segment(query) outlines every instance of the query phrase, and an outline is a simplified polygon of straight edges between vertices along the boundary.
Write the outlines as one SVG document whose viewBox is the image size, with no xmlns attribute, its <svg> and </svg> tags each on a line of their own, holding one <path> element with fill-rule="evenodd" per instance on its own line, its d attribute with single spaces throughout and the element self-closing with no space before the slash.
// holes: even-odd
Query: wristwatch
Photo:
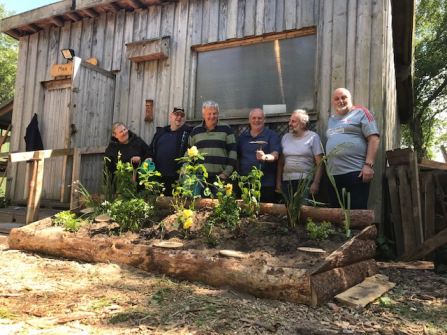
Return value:
<svg viewBox="0 0 447 335">
<path fill-rule="evenodd" d="M 364 165 L 370 167 L 372 170 L 374 166 L 374 165 L 375 164 L 365 162 Z"/>
</svg>

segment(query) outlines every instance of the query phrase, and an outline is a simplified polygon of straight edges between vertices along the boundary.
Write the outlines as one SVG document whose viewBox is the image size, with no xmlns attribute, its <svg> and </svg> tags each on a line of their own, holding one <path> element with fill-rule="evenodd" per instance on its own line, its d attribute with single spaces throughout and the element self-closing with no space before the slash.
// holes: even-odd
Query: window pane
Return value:
<svg viewBox="0 0 447 335">
<path fill-rule="evenodd" d="M 196 105 L 195 118 L 201 118 L 201 107 L 203 102 L 207 100 L 213 100 L 219 103 L 221 117 L 247 116 L 250 109 L 267 105 L 285 104 L 287 112 L 291 112 L 295 109 L 302 108 L 312 112 L 314 108 L 314 76 L 316 39 L 314 34 L 306 36 L 212 51 L 202 52 L 198 54 L 197 78 L 195 103 Z"/>
</svg>

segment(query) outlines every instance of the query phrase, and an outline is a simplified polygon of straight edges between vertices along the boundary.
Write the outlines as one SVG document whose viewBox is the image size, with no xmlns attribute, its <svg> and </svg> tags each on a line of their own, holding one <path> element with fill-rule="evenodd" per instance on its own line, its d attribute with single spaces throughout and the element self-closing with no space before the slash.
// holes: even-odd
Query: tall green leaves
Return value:
<svg viewBox="0 0 447 335">
<path fill-rule="evenodd" d="M 0 33 L 0 102 L 2 102 L 13 97 L 14 95 L 15 79 L 17 70 L 18 52 L 18 42 L 14 39 L 5 34 Z M 6 11 L 4 7 L 0 3 L 0 21 L 4 18 L 14 14 Z"/>
</svg>

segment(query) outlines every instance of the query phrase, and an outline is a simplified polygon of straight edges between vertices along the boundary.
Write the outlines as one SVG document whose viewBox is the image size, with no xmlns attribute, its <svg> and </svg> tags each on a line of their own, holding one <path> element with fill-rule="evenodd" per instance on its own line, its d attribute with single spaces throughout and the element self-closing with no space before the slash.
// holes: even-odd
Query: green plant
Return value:
<svg viewBox="0 0 447 335">
<path fill-rule="evenodd" d="M 150 215 L 154 211 L 154 207 L 150 206 L 144 199 L 136 198 L 128 200 L 118 198 L 113 203 L 109 203 L 107 211 L 111 218 L 118 223 L 120 227 L 119 229 L 120 233 L 127 231 L 135 232 L 139 230 L 144 222 Z"/>
<path fill-rule="evenodd" d="M 129 199 L 136 198 L 138 195 L 137 184 L 136 179 L 137 171 L 130 162 L 122 162 L 120 153 L 118 153 L 118 160 L 117 164 L 114 178 L 116 186 L 116 193 L 120 195 L 120 197 L 127 200 Z"/>
<path fill-rule="evenodd" d="M 161 173 L 157 171 L 152 171 L 148 169 L 148 162 L 144 162 L 138 169 L 139 178 L 141 186 L 143 184 L 145 191 L 141 193 L 146 197 L 148 196 L 150 200 L 152 205 L 155 206 L 157 199 L 161 196 L 163 196 L 162 193 L 165 189 L 164 188 L 164 184 L 159 182 L 158 179 L 161 175 Z"/>
<path fill-rule="evenodd" d="M 78 218 L 76 214 L 72 213 L 69 211 L 62 211 L 64 212 L 57 213 L 52 221 L 55 226 L 64 226 L 65 230 L 72 232 L 77 232 L 79 229 L 84 223 L 82 219 L 83 218 Z"/>
<path fill-rule="evenodd" d="M 306 198 L 308 193 L 309 188 L 309 184 L 314 173 L 319 166 L 319 164 L 310 171 L 310 173 L 303 179 L 297 179 L 297 188 L 295 192 L 293 190 L 292 180 L 288 180 L 288 195 L 281 188 L 279 191 L 283 198 L 285 202 L 287 211 L 287 215 L 289 220 L 289 225 L 292 227 L 296 227 L 296 224 L 300 217 L 303 202 Z"/>
<path fill-rule="evenodd" d="M 2 308 L 1 310 L 0 308 L 0 319 L 11 319 L 11 320 L 15 319 L 19 317 L 19 314 L 15 312 L 11 311 L 7 309 Z"/>
<path fill-rule="evenodd" d="M 238 185 L 241 191 L 241 197 L 244 204 L 243 210 L 250 218 L 254 218 L 258 216 L 260 211 L 261 181 L 261 177 L 263 176 L 263 172 L 255 167 L 253 167 L 252 171 L 246 176 L 241 176 L 234 172 L 230 178 L 233 180 L 238 180 Z"/>
<path fill-rule="evenodd" d="M 187 149 L 187 153 L 185 156 L 175 159 L 182 163 L 182 168 L 180 172 L 182 176 L 182 183 L 180 191 L 181 191 L 181 196 L 185 197 L 194 198 L 194 199 L 200 197 L 200 194 L 196 194 L 195 190 L 195 186 L 198 185 L 205 188 L 204 192 L 208 196 L 211 192 L 207 186 L 206 180 L 208 177 L 208 173 L 206 168 L 201 161 L 204 161 L 204 157 L 198 150 L 196 146 Z"/>
<path fill-rule="evenodd" d="M 343 143 L 336 147 L 328 156 L 324 155 L 321 161 L 325 163 L 326 172 L 329 179 L 336 193 L 337 198 L 340 206 L 344 214 L 345 220 L 344 219 L 346 237 L 350 237 L 351 233 L 350 228 L 350 208 L 351 202 L 350 193 L 345 191 L 347 190 L 344 187 L 342 190 L 342 196 L 340 196 L 335 180 L 332 174 L 330 173 L 328 165 L 326 163 L 329 157 L 334 154 L 337 154 L 343 150 L 353 146 L 354 145 L 350 142 L 346 143 Z"/>
<path fill-rule="evenodd" d="M 102 177 L 102 190 L 106 201 L 113 202 L 117 197 L 117 196 L 115 188 L 115 179 L 112 172 L 110 171 L 109 171 L 107 162 L 110 162 L 110 158 L 106 157 L 104 157 L 104 168 L 102 172 L 101 179 Z"/>
<path fill-rule="evenodd" d="M 321 242 L 325 240 L 333 233 L 333 229 L 330 229 L 331 225 L 331 223 L 326 221 L 322 222 L 319 226 L 314 223 L 311 218 L 307 218 L 307 224 L 306 229 L 309 233 L 310 238 L 318 242 Z"/>
<path fill-rule="evenodd" d="M 221 224 L 224 228 L 228 228 L 232 230 L 236 229 L 240 223 L 240 219 L 241 207 L 237 201 L 233 193 L 233 186 L 229 183 L 225 184 L 219 179 L 213 184 L 217 189 L 218 203 L 215 208 L 213 212 L 207 222 L 207 225 L 215 226 L 217 224 Z M 211 233 L 212 227 L 208 231 L 208 235 Z"/>
</svg>

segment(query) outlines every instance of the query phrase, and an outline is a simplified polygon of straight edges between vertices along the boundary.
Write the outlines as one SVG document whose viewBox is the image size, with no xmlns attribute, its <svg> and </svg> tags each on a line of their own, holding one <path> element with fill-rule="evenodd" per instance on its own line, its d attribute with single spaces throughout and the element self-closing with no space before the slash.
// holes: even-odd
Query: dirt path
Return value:
<svg viewBox="0 0 447 335">
<path fill-rule="evenodd" d="M 166 277 L 147 273 L 130 267 L 113 264 L 91 264 L 9 249 L 0 237 L 0 334 L 7 334 L 320 334 L 447 334 L 447 275 L 439 276 L 430 271 L 394 269 L 386 269 L 381 272 L 398 284 L 388 294 L 366 308 L 358 310 L 334 302 L 318 308 L 278 301 L 257 299 L 228 288 L 215 289 L 204 285 L 175 281 Z"/>
</svg>

